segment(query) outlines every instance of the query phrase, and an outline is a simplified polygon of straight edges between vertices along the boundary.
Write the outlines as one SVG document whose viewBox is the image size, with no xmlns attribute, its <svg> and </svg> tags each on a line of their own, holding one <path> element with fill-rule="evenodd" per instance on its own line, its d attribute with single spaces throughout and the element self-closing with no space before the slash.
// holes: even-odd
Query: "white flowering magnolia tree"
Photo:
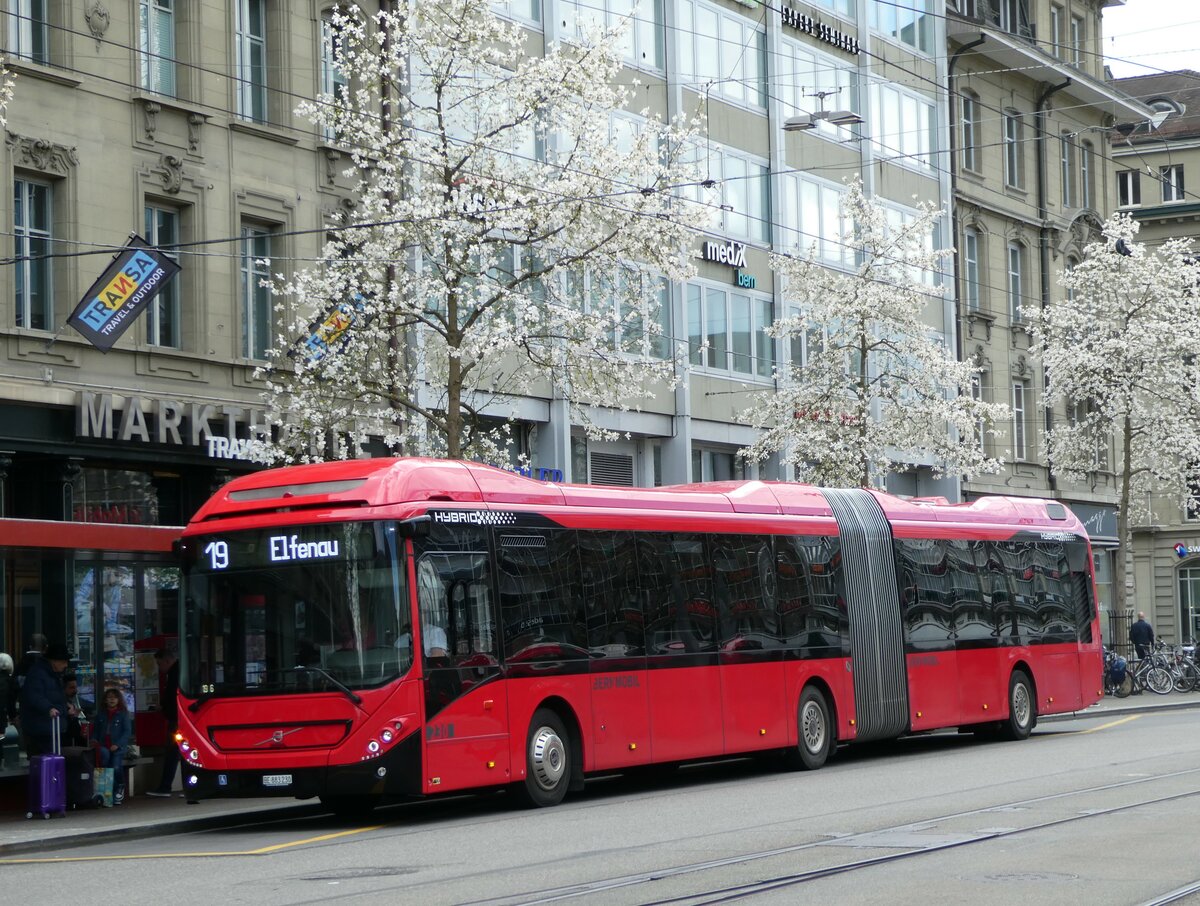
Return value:
<svg viewBox="0 0 1200 906">
<path fill-rule="evenodd" d="M 369 14 L 353 6 L 334 12 L 334 64 L 347 86 L 300 108 L 348 155 L 356 205 L 347 223 L 334 224 L 319 263 L 275 284 L 279 312 L 294 311 L 264 373 L 275 436 L 262 458 L 297 461 L 353 455 L 368 438 L 381 439 L 391 451 L 496 460 L 500 456 L 516 396 L 568 399 L 577 423 L 587 424 L 587 407 L 626 408 L 673 376 L 671 343 L 660 325 L 664 283 L 690 275 L 685 239 L 705 215 L 701 205 L 681 204 L 676 189 L 695 180 L 688 156 L 696 122 L 662 122 L 643 110 L 624 116 L 635 92 L 621 73 L 622 30 L 597 28 L 577 39 L 527 54 L 528 36 L 518 25 L 497 16 L 489 0 L 440 0 L 436 3 L 400 4 Z"/>
<path fill-rule="evenodd" d="M 865 195 L 861 181 L 853 182 L 843 200 L 844 243 L 853 250 L 858 265 L 851 273 L 832 270 L 803 249 L 773 258 L 773 268 L 785 278 L 784 298 L 799 305 L 802 315 L 778 320 L 770 331 L 777 337 L 807 337 L 807 355 L 802 366 L 787 363 L 778 370 L 778 391 L 765 393 L 745 415 L 762 433 L 744 455 L 759 461 L 777 453 L 796 467 L 797 479 L 825 486 L 882 486 L 887 474 L 914 461 L 931 461 L 936 474 L 951 472 L 971 474 L 998 470 L 1000 464 L 983 453 L 982 437 L 996 420 L 1006 417 L 1007 407 L 978 400 L 970 392 L 977 367 L 957 360 L 924 316 L 931 304 L 940 310 L 943 301 L 927 279 L 952 252 L 932 249 L 931 236 L 939 211 L 930 204 L 918 207 L 914 216 L 904 217 Z"/>
<path fill-rule="evenodd" d="M 1140 225 L 1128 215 L 1116 214 L 1105 223 L 1102 237 L 1088 246 L 1079 264 L 1059 277 L 1071 301 L 1032 314 L 1035 350 L 1042 358 L 1047 374 L 1047 404 L 1065 409 L 1069 417 L 1056 423 L 1049 433 L 1049 459 L 1053 471 L 1080 479 L 1104 466 L 1110 442 L 1115 449 L 1118 494 L 1118 534 L 1124 554 L 1115 585 L 1115 607 L 1119 612 L 1127 607 L 1127 584 L 1131 577 L 1131 525 L 1152 490 L 1186 501 L 1200 465 L 1200 310 L 1196 303 L 1197 267 L 1190 262 L 1191 240 L 1169 240 L 1151 250 L 1134 240 Z"/>
</svg>

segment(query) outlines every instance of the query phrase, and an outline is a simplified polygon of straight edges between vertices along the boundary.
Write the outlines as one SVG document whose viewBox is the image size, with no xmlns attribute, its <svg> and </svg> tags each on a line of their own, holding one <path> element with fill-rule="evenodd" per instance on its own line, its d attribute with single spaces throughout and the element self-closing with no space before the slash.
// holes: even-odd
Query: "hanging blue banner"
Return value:
<svg viewBox="0 0 1200 906">
<path fill-rule="evenodd" d="M 143 239 L 134 235 L 124 249 L 91 287 L 68 319 L 68 323 L 100 350 L 107 352 L 152 300 L 180 270 L 180 266 L 158 250 L 149 247 Z"/>
</svg>

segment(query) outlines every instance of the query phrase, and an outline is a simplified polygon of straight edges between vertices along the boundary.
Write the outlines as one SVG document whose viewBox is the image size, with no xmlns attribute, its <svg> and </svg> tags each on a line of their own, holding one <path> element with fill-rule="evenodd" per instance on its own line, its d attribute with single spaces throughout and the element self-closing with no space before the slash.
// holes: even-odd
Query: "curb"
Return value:
<svg viewBox="0 0 1200 906">
<path fill-rule="evenodd" d="M 57 850 L 80 848 L 123 840 L 135 840 L 191 832 L 227 828 L 248 821 L 256 822 L 313 817 L 328 813 L 321 805 L 298 805 L 270 808 L 258 811 L 249 810 L 222 814 L 173 819 L 164 821 L 131 824 L 115 827 L 94 827 L 74 832 L 59 833 L 60 826 L 52 819 L 39 822 L 48 826 L 46 836 L 12 843 L 0 843 L 0 856 L 50 848 Z"/>
<path fill-rule="evenodd" d="M 1164 700 L 1165 697 L 1158 696 L 1153 693 L 1142 693 L 1143 696 L 1148 695 L 1153 697 L 1146 703 L 1130 703 L 1130 699 L 1124 699 L 1120 705 L 1051 715 L 1038 715 L 1038 723 L 1085 718 L 1134 713 L 1150 713 L 1158 711 L 1171 711 L 1200 709 L 1200 695 L 1193 694 L 1191 698 L 1180 701 Z"/>
</svg>

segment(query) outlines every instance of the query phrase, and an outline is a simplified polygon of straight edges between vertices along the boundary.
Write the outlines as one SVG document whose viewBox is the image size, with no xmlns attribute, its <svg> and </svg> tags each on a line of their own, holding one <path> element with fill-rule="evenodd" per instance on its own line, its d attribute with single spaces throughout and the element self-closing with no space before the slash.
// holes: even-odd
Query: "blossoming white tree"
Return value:
<svg viewBox="0 0 1200 906">
<path fill-rule="evenodd" d="M 1088 246 L 1080 263 L 1059 277 L 1070 301 L 1033 314 L 1035 349 L 1046 365 L 1048 404 L 1065 408 L 1071 415 L 1049 431 L 1049 457 L 1052 470 L 1077 478 L 1095 471 L 1105 458 L 1097 453 L 1115 441 L 1119 539 L 1124 553 L 1115 585 L 1115 609 L 1125 610 L 1131 558 L 1131 521 L 1152 489 L 1185 502 L 1200 465 L 1200 310 L 1196 303 L 1197 267 L 1190 262 L 1191 240 L 1170 240 L 1151 250 L 1133 240 L 1140 225 L 1128 215 L 1116 214 L 1105 223 L 1102 237 Z"/>
<path fill-rule="evenodd" d="M 705 214 L 699 205 L 681 203 L 673 189 L 694 179 L 685 147 L 694 141 L 695 122 L 664 122 L 649 113 L 613 118 L 629 106 L 634 90 L 621 83 L 621 29 L 591 28 L 582 36 L 529 55 L 525 31 L 496 14 L 490 0 L 440 0 L 436 3 L 382 5 L 375 15 L 354 7 L 333 13 L 334 63 L 348 86 L 300 107 L 350 158 L 356 203 L 349 222 L 333 226 L 319 263 L 275 284 L 281 313 L 286 299 L 294 310 L 266 374 L 266 397 L 277 438 L 263 458 L 302 460 L 350 456 L 371 436 L 398 452 L 492 459 L 499 456 L 516 395 L 567 399 L 579 424 L 587 407 L 624 408 L 644 397 L 654 382 L 671 379 L 671 349 L 660 318 L 663 281 L 684 279 L 691 272 L 684 239 Z"/>
<path fill-rule="evenodd" d="M 852 272 L 838 272 L 819 262 L 816 253 L 775 256 L 773 266 L 785 279 L 785 297 L 801 305 L 802 315 L 778 320 L 772 329 L 773 336 L 809 338 L 803 367 L 788 363 L 778 370 L 779 390 L 764 394 L 746 415 L 763 433 L 744 454 L 759 461 L 777 452 L 796 467 L 797 479 L 827 486 L 882 486 L 887 474 L 918 459 L 930 459 L 935 472 L 977 473 L 998 470 L 999 462 L 984 455 L 982 436 L 1008 408 L 976 399 L 971 392 L 976 366 L 958 361 L 923 316 L 930 305 L 943 305 L 926 278 L 951 252 L 932 249 L 931 236 L 939 211 L 926 203 L 907 219 L 865 195 L 861 181 L 852 183 L 843 201 L 844 242 L 859 262 Z"/>
</svg>

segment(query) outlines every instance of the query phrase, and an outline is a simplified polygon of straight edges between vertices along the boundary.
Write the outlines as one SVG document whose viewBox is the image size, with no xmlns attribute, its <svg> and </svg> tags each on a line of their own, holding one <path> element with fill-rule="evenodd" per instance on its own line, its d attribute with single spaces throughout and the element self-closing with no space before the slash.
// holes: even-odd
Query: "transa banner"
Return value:
<svg viewBox="0 0 1200 906">
<path fill-rule="evenodd" d="M 181 268 L 162 253 L 149 247 L 143 239 L 134 235 L 125 248 L 88 291 L 68 319 L 68 323 L 100 350 L 107 352 L 155 296 Z"/>
</svg>

